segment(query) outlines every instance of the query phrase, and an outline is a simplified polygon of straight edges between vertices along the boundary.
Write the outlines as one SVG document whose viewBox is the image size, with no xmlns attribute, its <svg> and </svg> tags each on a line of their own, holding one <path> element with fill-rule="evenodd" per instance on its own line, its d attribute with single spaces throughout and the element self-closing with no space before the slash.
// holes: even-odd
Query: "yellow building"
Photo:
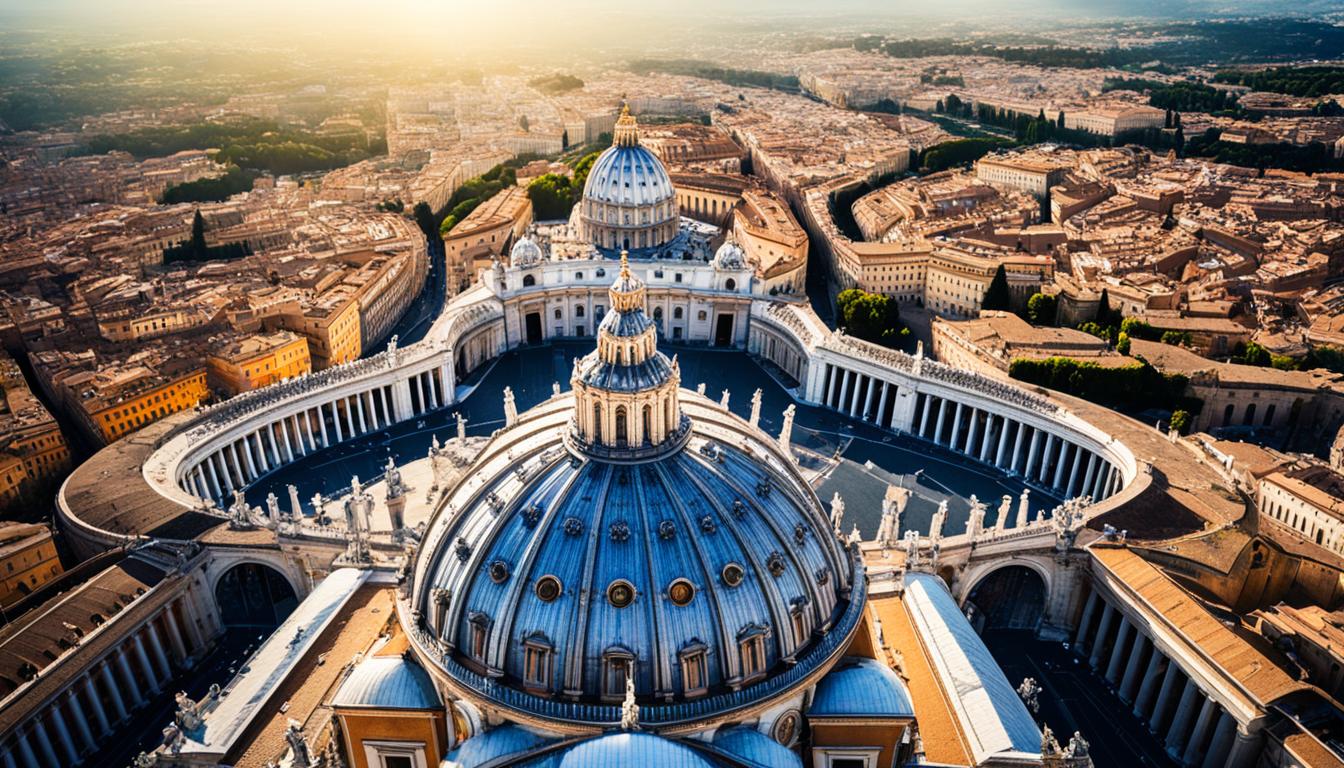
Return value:
<svg viewBox="0 0 1344 768">
<path fill-rule="evenodd" d="M 268 326 L 277 326 L 301 334 L 307 338 L 311 360 L 311 368 L 318 370 L 358 359 L 362 350 L 361 319 L 358 297 L 351 286 L 339 286 L 334 290 L 328 291 L 299 311 L 283 312 L 272 319 Z"/>
<path fill-rule="evenodd" d="M 43 525 L 4 521 L 0 523 L 0 606 L 9 607 L 42 585 L 60 575 L 63 570 L 50 529 Z"/>
<path fill-rule="evenodd" d="M 58 477 L 70 468 L 70 455 L 68 446 L 54 418 L 31 391 L 18 366 L 9 356 L 0 353 L 0 385 L 3 389 L 3 398 L 0 402 L 0 502 L 10 501 L 18 497 L 28 483 Z"/>
<path fill-rule="evenodd" d="M 206 360 L 210 385 L 231 395 L 265 386 L 310 372 L 312 368 L 308 339 L 289 330 L 271 332 L 226 340 L 215 344 Z"/>
<path fill-rule="evenodd" d="M 481 204 L 444 236 L 444 245 L 450 294 L 468 288 L 477 269 L 489 265 L 491 259 L 502 256 L 524 232 L 533 220 L 533 208 L 525 188 L 516 185 L 503 190 Z"/>
<path fill-rule="evenodd" d="M 193 407 L 208 395 L 206 371 L 198 362 L 169 360 L 157 372 L 143 366 L 87 372 L 70 377 L 65 382 L 77 407 L 72 409 L 89 432 L 106 444 L 173 413 Z"/>
</svg>

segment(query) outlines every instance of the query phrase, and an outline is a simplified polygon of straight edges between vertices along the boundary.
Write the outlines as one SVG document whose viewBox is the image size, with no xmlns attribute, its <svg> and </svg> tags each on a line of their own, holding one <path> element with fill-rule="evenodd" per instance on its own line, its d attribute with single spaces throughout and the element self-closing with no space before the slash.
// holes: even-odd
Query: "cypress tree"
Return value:
<svg viewBox="0 0 1344 768">
<path fill-rule="evenodd" d="M 1000 263 L 985 293 L 981 306 L 982 310 L 994 310 L 1009 311 L 1011 307 L 1011 293 L 1008 285 L 1005 268 Z"/>
<path fill-rule="evenodd" d="M 205 224 L 202 215 L 198 208 L 194 214 L 191 237 L 191 249 L 192 258 L 199 260 L 205 260 L 208 256 L 208 249 L 206 245 L 204 233 L 205 231 Z"/>
</svg>

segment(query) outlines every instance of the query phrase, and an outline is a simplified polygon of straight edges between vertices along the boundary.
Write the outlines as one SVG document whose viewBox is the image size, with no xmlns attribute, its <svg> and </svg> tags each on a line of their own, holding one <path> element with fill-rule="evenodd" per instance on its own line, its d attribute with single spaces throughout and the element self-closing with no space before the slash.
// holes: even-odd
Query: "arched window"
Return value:
<svg viewBox="0 0 1344 768">
<path fill-rule="evenodd" d="M 580 305 L 575 308 L 575 313 L 576 317 L 581 318 L 585 316 L 585 307 L 582 305 Z"/>
<path fill-rule="evenodd" d="M 1227 426 L 1231 425 L 1235 409 L 1235 404 L 1228 404 L 1225 408 L 1223 416 L 1223 426 Z"/>
<path fill-rule="evenodd" d="M 584 274 L 581 270 L 575 274 L 575 279 L 580 281 L 584 279 Z"/>
<path fill-rule="evenodd" d="M 663 318 L 663 311 L 662 307 L 655 307 L 653 311 L 653 317 L 656 322 L 661 322 Z"/>
<path fill-rule="evenodd" d="M 615 412 L 615 438 L 618 445 L 622 445 L 628 442 L 627 427 L 627 414 L 625 406 L 618 406 Z"/>
<path fill-rule="evenodd" d="M 602 412 L 600 403 L 596 402 L 593 405 L 593 424 L 592 443 L 600 443 L 602 439 Z"/>
<path fill-rule="evenodd" d="M 1254 426 L 1254 419 L 1256 411 L 1256 403 L 1250 403 L 1246 408 L 1243 418 L 1243 424 L 1249 426 Z"/>
<path fill-rule="evenodd" d="M 554 318 L 558 320 L 562 318 L 562 311 L 559 307 L 554 310 Z"/>
<path fill-rule="evenodd" d="M 524 276 L 522 283 L 524 287 L 530 287 L 535 285 L 535 277 L 529 274 Z"/>
<path fill-rule="evenodd" d="M 652 443 L 652 410 L 650 405 L 647 404 L 642 407 L 642 418 L 643 442 L 648 443 Z"/>
<path fill-rule="evenodd" d="M 673 311 L 673 316 L 674 320 L 679 320 L 683 318 L 683 309 L 680 307 L 675 307 Z"/>
<path fill-rule="evenodd" d="M 736 283 L 734 278 L 728 278 L 725 283 L 725 289 L 729 291 L 736 291 Z"/>
<path fill-rule="evenodd" d="M 1263 421 L 1264 426 L 1270 426 L 1272 423 L 1275 411 L 1275 404 L 1271 403 L 1267 407 Z"/>
<path fill-rule="evenodd" d="M 635 668 L 635 655 L 628 650 L 618 646 L 607 650 L 603 655 L 603 698 L 608 700 L 619 701 L 625 697 L 627 675 L 633 672 Z"/>
</svg>

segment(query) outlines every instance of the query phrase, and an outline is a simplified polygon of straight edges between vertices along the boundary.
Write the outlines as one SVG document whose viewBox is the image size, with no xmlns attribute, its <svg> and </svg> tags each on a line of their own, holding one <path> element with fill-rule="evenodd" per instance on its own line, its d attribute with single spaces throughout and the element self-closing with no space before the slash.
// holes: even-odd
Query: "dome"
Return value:
<svg viewBox="0 0 1344 768">
<path fill-rule="evenodd" d="M 891 668 L 870 658 L 847 657 L 830 672 L 817 686 L 808 716 L 816 717 L 911 718 L 914 713 L 909 693 L 905 685 Z"/>
<path fill-rule="evenodd" d="M 614 733 L 580 743 L 566 752 L 559 764 L 559 768 L 611 768 L 615 766 L 657 766 L 661 768 L 716 768 L 715 764 L 691 748 L 670 740 L 646 733 Z"/>
<path fill-rule="evenodd" d="M 716 268 L 722 270 L 738 270 L 744 268 L 746 263 L 745 252 L 733 240 L 729 239 L 720 246 L 716 252 L 713 263 Z"/>
<path fill-rule="evenodd" d="M 717 730 L 713 736 L 712 743 L 715 748 L 730 755 L 742 764 L 759 768 L 802 768 L 802 762 L 798 754 L 755 729 L 747 726 L 734 726 Z"/>
<path fill-rule="evenodd" d="M 353 707 L 367 707 L 383 709 L 436 709 L 443 706 L 428 674 L 419 665 L 400 656 L 368 658 L 356 665 L 339 689 L 332 702 L 334 706 Z"/>
<path fill-rule="evenodd" d="M 594 161 L 585 183 L 582 200 L 574 210 L 583 238 L 600 249 L 628 251 L 638 253 L 651 253 L 674 239 L 679 231 L 679 216 L 675 189 L 663 164 L 655 154 L 640 144 L 637 122 L 626 108 L 615 125 L 613 144 Z"/>
<path fill-rule="evenodd" d="M 537 265 L 544 260 L 543 252 L 539 245 L 529 237 L 521 237 L 513 246 L 510 252 L 510 260 L 512 265 L 516 267 L 528 267 Z"/>
<path fill-rule="evenodd" d="M 602 153 L 593 163 L 584 188 L 583 198 L 587 200 L 623 206 L 645 206 L 667 201 L 675 197 L 675 190 L 663 164 L 651 151 L 642 146 L 613 146 Z"/>
<path fill-rule="evenodd" d="M 840 543 L 814 492 L 773 438 L 703 396 L 680 389 L 677 363 L 656 350 L 656 333 L 643 315 L 643 285 L 624 266 L 611 291 L 611 309 L 599 328 L 598 349 L 575 364 L 572 393 L 555 396 L 520 416 L 492 438 L 460 485 L 443 500 L 427 528 L 413 583 L 417 623 L 409 633 L 453 692 L 537 717 L 600 724 L 619 722 L 629 674 L 643 722 L 701 720 L 808 687 L 837 659 L 861 618 L 863 581 L 855 554 Z"/>
</svg>

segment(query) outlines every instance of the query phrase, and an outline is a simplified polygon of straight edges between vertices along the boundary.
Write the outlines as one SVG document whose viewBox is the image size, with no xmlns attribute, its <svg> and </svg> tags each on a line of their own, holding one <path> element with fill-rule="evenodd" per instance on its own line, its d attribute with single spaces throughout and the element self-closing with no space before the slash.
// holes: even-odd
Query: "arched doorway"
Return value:
<svg viewBox="0 0 1344 768">
<path fill-rule="evenodd" d="M 1046 586 L 1042 576 L 1033 569 L 1020 565 L 1007 565 L 991 572 L 975 585 L 967 597 L 966 604 L 975 608 L 970 614 L 975 625 L 982 633 L 989 630 L 1012 629 L 1035 630 L 1043 617 L 1046 597 Z"/>
<path fill-rule="evenodd" d="M 297 607 L 298 599 L 288 580 L 277 570 L 264 564 L 248 562 L 235 565 L 225 572 L 215 585 L 215 595 L 223 623 L 229 627 L 256 627 L 275 628 Z"/>
<path fill-rule="evenodd" d="M 628 440 L 627 427 L 627 414 L 624 406 L 618 406 L 615 413 L 615 439 L 617 444 L 622 446 L 626 444 Z"/>
</svg>

